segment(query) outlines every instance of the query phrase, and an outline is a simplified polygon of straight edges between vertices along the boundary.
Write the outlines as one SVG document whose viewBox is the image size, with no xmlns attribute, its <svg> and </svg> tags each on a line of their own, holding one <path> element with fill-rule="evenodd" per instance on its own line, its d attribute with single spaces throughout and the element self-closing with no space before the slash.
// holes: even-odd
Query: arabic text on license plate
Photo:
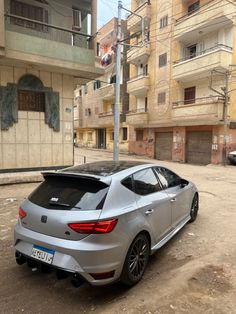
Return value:
<svg viewBox="0 0 236 314">
<path fill-rule="evenodd" d="M 34 244 L 32 250 L 31 255 L 32 257 L 39 260 L 49 264 L 52 264 L 53 259 L 55 251 L 47 249 L 46 248 L 35 245 Z"/>
</svg>

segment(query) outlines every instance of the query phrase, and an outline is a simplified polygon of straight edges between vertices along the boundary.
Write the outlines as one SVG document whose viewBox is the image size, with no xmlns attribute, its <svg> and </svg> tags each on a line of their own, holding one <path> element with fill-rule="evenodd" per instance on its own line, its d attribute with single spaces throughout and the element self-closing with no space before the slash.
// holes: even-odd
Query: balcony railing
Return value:
<svg viewBox="0 0 236 314">
<path fill-rule="evenodd" d="M 180 107 L 180 106 L 193 105 L 199 105 L 215 103 L 221 103 L 223 102 L 223 98 L 218 96 L 212 96 L 210 97 L 203 97 L 197 98 L 190 100 L 183 100 L 175 102 L 172 103 L 173 108 Z"/>
<path fill-rule="evenodd" d="M 149 1 L 145 1 L 144 3 L 135 9 L 132 14 L 128 16 L 127 23 L 127 29 L 132 32 L 136 32 L 140 30 L 141 30 L 142 25 L 142 21 L 143 19 L 144 27 L 148 27 L 149 22 L 150 24 L 151 14 L 151 2 Z"/>
<path fill-rule="evenodd" d="M 211 2 L 215 2 L 215 0 L 211 0 L 213 1 L 209 1 L 208 3 L 201 5 L 198 7 L 193 11 L 189 12 L 186 14 L 185 14 L 176 20 L 176 23 L 180 22 L 188 18 L 192 15 L 198 12 L 201 12 L 202 10 L 206 10 L 205 9 Z"/>
<path fill-rule="evenodd" d="M 203 125 L 220 124 L 222 123 L 224 107 L 224 103 L 223 98 L 216 96 L 208 97 L 197 98 L 190 103 L 185 101 L 178 101 L 173 103 L 172 112 L 172 120 L 178 122 L 178 125 Z"/>
<path fill-rule="evenodd" d="M 99 117 L 101 117 L 112 116 L 114 113 L 114 111 L 110 110 L 111 111 L 103 112 L 99 113 Z"/>
<path fill-rule="evenodd" d="M 92 36 L 87 34 L 70 29 L 59 26 L 52 25 L 50 24 L 35 20 L 16 15 L 5 13 L 6 25 L 6 30 L 34 36 L 49 40 L 67 44 L 73 46 L 88 48 L 92 48 Z"/>
<path fill-rule="evenodd" d="M 192 56 L 187 56 L 176 61 L 174 61 L 174 64 L 176 64 L 189 60 L 193 59 L 199 56 L 205 55 L 206 54 L 217 50 L 222 49 L 232 52 L 233 50 L 233 48 L 229 46 L 222 44 L 218 44 L 214 46 L 204 50 L 197 52 L 196 53 L 191 55 Z"/>
</svg>

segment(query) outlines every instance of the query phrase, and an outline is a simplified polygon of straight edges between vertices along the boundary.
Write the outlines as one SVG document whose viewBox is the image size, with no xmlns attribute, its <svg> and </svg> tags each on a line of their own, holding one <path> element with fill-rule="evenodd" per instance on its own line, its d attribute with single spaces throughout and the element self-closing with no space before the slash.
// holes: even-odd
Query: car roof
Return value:
<svg viewBox="0 0 236 314">
<path fill-rule="evenodd" d="M 108 160 L 104 161 L 100 161 L 91 163 L 87 163 L 82 165 L 73 166 L 59 171 L 65 173 L 82 174 L 90 176 L 103 177 L 111 176 L 125 170 L 132 169 L 130 168 L 137 167 L 138 169 L 142 169 L 153 164 L 147 162 L 133 161 L 120 161 L 116 162 Z"/>
</svg>

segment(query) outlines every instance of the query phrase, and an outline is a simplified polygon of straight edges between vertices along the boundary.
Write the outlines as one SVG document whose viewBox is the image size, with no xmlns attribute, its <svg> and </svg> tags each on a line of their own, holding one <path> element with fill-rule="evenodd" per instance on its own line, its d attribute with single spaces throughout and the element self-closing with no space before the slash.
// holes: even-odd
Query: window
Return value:
<svg viewBox="0 0 236 314">
<path fill-rule="evenodd" d="M 158 93 L 158 105 L 162 105 L 166 103 L 166 92 L 160 92 L 162 93 Z"/>
<path fill-rule="evenodd" d="M 85 116 L 91 116 L 91 108 L 85 108 Z"/>
<path fill-rule="evenodd" d="M 127 188 L 128 189 L 132 191 L 133 191 L 133 185 L 132 176 L 130 176 L 128 177 L 121 182 L 121 184 Z"/>
<path fill-rule="evenodd" d="M 167 53 L 163 53 L 165 54 L 159 55 L 159 68 L 165 66 L 167 63 Z"/>
<path fill-rule="evenodd" d="M 84 87 L 84 94 L 86 95 L 88 92 L 88 88 L 86 84 Z"/>
<path fill-rule="evenodd" d="M 43 8 L 18 1 L 14 0 L 11 0 L 10 5 L 10 13 L 18 16 L 32 20 L 39 21 L 44 23 L 48 23 L 48 11 Z M 48 31 L 48 27 L 40 24 L 29 21 L 26 21 L 19 18 L 11 18 L 11 23 L 14 24 L 39 31 L 43 32 L 47 32 Z"/>
<path fill-rule="evenodd" d="M 80 88 L 79 93 L 80 98 L 82 95 L 82 90 Z"/>
<path fill-rule="evenodd" d="M 148 109 L 148 99 L 149 98 L 145 97 L 145 109 L 144 107 L 145 111 L 146 113 Z"/>
<path fill-rule="evenodd" d="M 37 92 L 20 90 L 18 92 L 18 109 L 24 111 L 29 111 L 44 112 L 45 110 L 45 96 L 43 92 Z"/>
<path fill-rule="evenodd" d="M 161 29 L 167 26 L 168 24 L 168 15 L 165 16 L 160 19 L 160 29 Z"/>
<path fill-rule="evenodd" d="M 196 87 L 195 86 L 193 87 L 185 88 L 184 91 L 184 104 L 190 104 L 195 102 Z"/>
<path fill-rule="evenodd" d="M 143 130 L 136 130 L 136 141 L 143 141 Z"/>
<path fill-rule="evenodd" d="M 180 185 L 181 181 L 181 178 L 177 175 L 168 169 L 161 167 L 160 167 L 155 168 L 155 169 L 162 184 L 164 188 L 169 188 Z"/>
<path fill-rule="evenodd" d="M 195 44 L 193 45 L 192 45 L 186 48 L 187 50 L 187 57 L 191 59 L 192 58 L 196 57 L 197 51 L 197 45 Z"/>
<path fill-rule="evenodd" d="M 94 80 L 93 89 L 95 90 L 100 88 L 101 86 L 101 81 L 100 80 L 96 80 L 95 82 Z"/>
<path fill-rule="evenodd" d="M 97 42 L 96 45 L 96 55 L 100 57 L 101 56 L 100 49 L 100 43 Z"/>
<path fill-rule="evenodd" d="M 112 75 L 110 79 L 110 84 L 116 83 L 116 75 Z"/>
<path fill-rule="evenodd" d="M 81 28 L 81 12 L 80 10 L 76 8 L 72 8 L 73 16 L 73 24 L 72 28 L 75 30 L 80 30 Z"/>
<path fill-rule="evenodd" d="M 192 4 L 188 6 L 188 15 L 190 15 L 194 13 L 200 9 L 200 1 L 197 1 Z"/>
<path fill-rule="evenodd" d="M 73 210 L 78 211 L 87 210 L 102 209 L 104 204 L 105 199 L 109 188 L 106 184 L 100 181 L 93 180 L 91 185 L 91 180 L 89 179 L 79 177 L 77 178 L 62 176 L 47 176 L 44 181 L 30 196 L 30 201 L 35 204 L 51 210 Z"/>
<path fill-rule="evenodd" d="M 92 132 L 88 132 L 87 136 L 87 140 L 90 141 L 92 141 Z"/>
<path fill-rule="evenodd" d="M 162 189 L 156 177 L 151 168 L 149 168 L 138 172 L 133 175 L 134 185 L 134 191 L 136 194 L 143 195 L 147 195 L 156 192 L 160 191 Z"/>
<path fill-rule="evenodd" d="M 123 133 L 122 139 L 125 141 L 129 138 L 128 137 L 127 127 L 125 127 L 122 129 Z"/>
</svg>

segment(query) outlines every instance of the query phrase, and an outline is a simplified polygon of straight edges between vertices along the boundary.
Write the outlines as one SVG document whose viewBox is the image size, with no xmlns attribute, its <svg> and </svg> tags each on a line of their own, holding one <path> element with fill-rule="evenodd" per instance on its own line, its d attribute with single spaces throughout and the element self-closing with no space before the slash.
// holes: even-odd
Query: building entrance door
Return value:
<svg viewBox="0 0 236 314">
<path fill-rule="evenodd" d="M 101 149 L 106 149 L 106 129 L 98 129 L 97 132 L 97 147 Z"/>
</svg>

